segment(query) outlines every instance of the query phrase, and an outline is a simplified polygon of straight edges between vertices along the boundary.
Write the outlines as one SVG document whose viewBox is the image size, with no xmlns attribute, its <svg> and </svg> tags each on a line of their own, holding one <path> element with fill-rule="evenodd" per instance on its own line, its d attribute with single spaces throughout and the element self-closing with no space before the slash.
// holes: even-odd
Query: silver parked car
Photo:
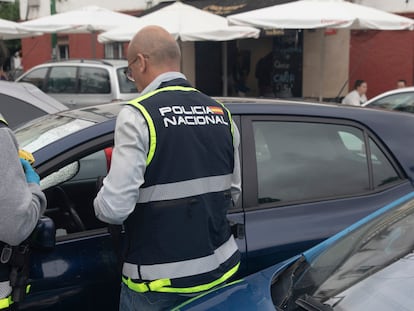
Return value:
<svg viewBox="0 0 414 311">
<path fill-rule="evenodd" d="M 138 92 L 134 83 L 128 80 L 124 73 L 128 65 L 126 60 L 119 60 L 97 59 L 92 60 L 84 59 L 57 61 L 45 63 L 34 67 L 15 80 L 18 82 L 26 82 L 34 84 L 44 92 L 55 98 L 66 105 L 72 108 L 132 99 L 138 96 Z"/>
</svg>

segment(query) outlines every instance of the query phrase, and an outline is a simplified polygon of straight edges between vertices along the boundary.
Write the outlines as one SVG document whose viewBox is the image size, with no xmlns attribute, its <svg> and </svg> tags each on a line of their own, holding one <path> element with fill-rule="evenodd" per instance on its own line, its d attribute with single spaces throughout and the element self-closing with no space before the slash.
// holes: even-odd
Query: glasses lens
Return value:
<svg viewBox="0 0 414 311">
<path fill-rule="evenodd" d="M 131 69 L 129 67 L 125 69 L 124 72 L 125 75 L 128 80 L 132 82 L 136 82 L 135 81 L 132 75 Z"/>
</svg>

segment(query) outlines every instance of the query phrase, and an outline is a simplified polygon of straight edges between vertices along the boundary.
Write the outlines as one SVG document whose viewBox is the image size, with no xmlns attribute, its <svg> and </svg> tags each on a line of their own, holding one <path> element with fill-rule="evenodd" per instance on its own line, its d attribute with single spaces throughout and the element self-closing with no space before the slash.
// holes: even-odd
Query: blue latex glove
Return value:
<svg viewBox="0 0 414 311">
<path fill-rule="evenodd" d="M 24 172 L 28 183 L 35 183 L 40 184 L 40 179 L 39 175 L 35 172 L 33 168 L 28 161 L 21 158 L 19 158 L 21 163 L 23 167 Z"/>
</svg>

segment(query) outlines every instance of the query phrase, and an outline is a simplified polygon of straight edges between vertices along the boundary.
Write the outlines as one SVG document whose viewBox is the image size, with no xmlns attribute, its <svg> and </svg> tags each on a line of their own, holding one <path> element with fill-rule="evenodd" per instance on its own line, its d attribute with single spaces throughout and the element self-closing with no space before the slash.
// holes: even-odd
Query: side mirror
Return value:
<svg viewBox="0 0 414 311">
<path fill-rule="evenodd" d="M 30 246 L 34 249 L 47 250 L 51 250 L 54 248 L 56 240 L 56 232 L 55 225 L 52 219 L 43 215 L 39 220 L 34 230 L 29 239 Z"/>
</svg>

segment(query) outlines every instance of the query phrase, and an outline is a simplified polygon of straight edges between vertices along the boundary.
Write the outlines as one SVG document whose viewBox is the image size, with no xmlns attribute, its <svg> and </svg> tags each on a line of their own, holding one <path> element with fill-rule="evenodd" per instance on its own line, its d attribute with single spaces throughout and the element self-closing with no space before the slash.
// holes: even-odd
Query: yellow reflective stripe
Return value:
<svg viewBox="0 0 414 311">
<path fill-rule="evenodd" d="M 217 100 L 215 101 L 220 104 L 223 108 L 227 112 L 231 127 L 231 132 L 233 137 L 234 135 L 234 126 L 232 116 L 230 110 L 227 108 L 226 108 L 224 104 Z"/>
<path fill-rule="evenodd" d="M 155 126 L 152 119 L 150 115 L 144 106 L 136 102 L 128 102 L 135 107 L 140 110 L 147 122 L 149 129 L 149 140 L 150 142 L 149 149 L 147 157 L 146 164 L 148 166 L 154 156 L 156 147 L 156 135 Z"/>
<path fill-rule="evenodd" d="M 154 124 L 152 119 L 150 115 L 143 105 L 142 106 L 139 102 L 152 96 L 160 92 L 167 91 L 178 91 L 176 90 L 183 91 L 199 91 L 196 89 L 191 87 L 173 86 L 169 86 L 159 89 L 155 90 L 128 102 L 128 104 L 132 105 L 140 110 L 146 120 L 149 127 L 150 143 L 146 164 L 148 166 L 152 160 L 154 156 L 156 147 L 156 133 Z"/>
<path fill-rule="evenodd" d="M 13 303 L 12 298 L 13 297 L 9 296 L 8 297 L 0 299 L 0 309 L 4 309 L 7 308 Z"/>
<path fill-rule="evenodd" d="M 168 279 L 161 279 L 157 280 L 147 283 L 135 283 L 129 278 L 122 277 L 122 280 L 130 289 L 140 293 L 149 291 L 150 290 L 156 292 L 182 293 L 195 293 L 205 291 L 210 289 L 222 283 L 227 280 L 236 273 L 240 265 L 240 262 L 236 266 L 231 269 L 220 278 L 210 283 L 186 288 L 181 288 L 165 287 L 171 285 L 171 281 Z"/>
<path fill-rule="evenodd" d="M 6 125 L 8 125 L 7 121 L 3 118 L 0 117 L 0 122 L 2 122 Z"/>
<path fill-rule="evenodd" d="M 128 102 L 131 104 L 139 103 L 139 102 L 148 98 L 158 93 L 165 91 L 192 91 L 199 92 L 198 90 L 192 87 L 176 86 L 167 86 L 153 91 L 143 95 L 137 98 L 130 101 Z"/>
</svg>

